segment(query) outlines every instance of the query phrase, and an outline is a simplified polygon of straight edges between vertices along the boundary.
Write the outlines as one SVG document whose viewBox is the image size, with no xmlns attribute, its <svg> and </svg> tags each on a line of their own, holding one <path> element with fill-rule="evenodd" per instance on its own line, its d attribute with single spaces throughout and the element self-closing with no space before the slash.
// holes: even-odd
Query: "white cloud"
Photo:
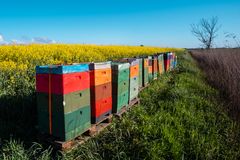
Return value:
<svg viewBox="0 0 240 160">
<path fill-rule="evenodd" d="M 45 44 L 53 44 L 57 42 L 54 40 L 52 40 L 46 37 L 36 37 L 32 39 L 32 43 L 36 43 Z"/>
<path fill-rule="evenodd" d="M 0 33 L 0 42 L 4 42 L 4 38 Z"/>
<path fill-rule="evenodd" d="M 25 45 L 33 43 L 40 44 L 53 44 L 58 43 L 54 40 L 50 39 L 46 37 L 38 37 L 32 38 L 32 39 L 26 36 L 23 36 L 18 39 L 11 39 L 10 41 L 6 41 L 2 34 L 0 34 L 0 45 L 16 44 Z"/>
<path fill-rule="evenodd" d="M 10 41 L 12 42 L 9 44 L 27 44 L 29 43 L 19 40 L 14 39 Z"/>
</svg>

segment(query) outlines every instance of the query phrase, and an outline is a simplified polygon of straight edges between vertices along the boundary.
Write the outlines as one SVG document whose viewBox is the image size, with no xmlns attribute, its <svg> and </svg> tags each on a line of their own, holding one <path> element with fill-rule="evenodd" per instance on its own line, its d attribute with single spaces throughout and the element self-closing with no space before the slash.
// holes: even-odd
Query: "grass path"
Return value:
<svg viewBox="0 0 240 160">
<path fill-rule="evenodd" d="M 239 126 L 229 119 L 226 114 L 222 111 L 222 107 L 218 99 L 218 92 L 206 83 L 203 75 L 189 54 L 180 53 L 179 58 L 179 67 L 175 72 L 166 74 L 152 84 L 140 94 L 141 100 L 141 105 L 137 107 L 118 123 L 114 123 L 109 130 L 98 137 L 90 141 L 85 145 L 66 155 L 66 157 L 72 159 L 76 158 L 85 159 L 226 159 L 235 159 L 239 158 L 239 142 L 235 140 L 239 138 Z"/>
<path fill-rule="evenodd" d="M 78 148 L 64 155 L 65 159 L 150 159 L 239 159 L 239 146 L 240 148 L 239 126 L 232 121 L 222 110 L 222 106 L 219 100 L 218 92 L 207 84 L 202 73 L 197 67 L 195 63 L 189 54 L 179 53 L 179 61 L 178 69 L 171 73 L 164 74 L 161 78 L 154 82 L 140 94 L 141 101 L 141 105 L 136 107 L 123 118 L 120 121 L 115 118 L 112 125 L 105 131 L 97 137 L 90 140 L 86 143 Z M 45 152 L 41 149 L 37 150 L 34 148 L 26 150 L 19 143 L 15 143 L 15 147 L 8 149 L 5 155 L 9 159 L 14 156 L 15 159 L 21 159 L 16 156 L 25 155 L 24 159 L 45 159 L 50 158 L 51 150 L 45 150 Z M 10 147 L 8 142 L 2 149 L 3 150 Z M 4 158 L 0 153 L 0 159 Z"/>
</svg>

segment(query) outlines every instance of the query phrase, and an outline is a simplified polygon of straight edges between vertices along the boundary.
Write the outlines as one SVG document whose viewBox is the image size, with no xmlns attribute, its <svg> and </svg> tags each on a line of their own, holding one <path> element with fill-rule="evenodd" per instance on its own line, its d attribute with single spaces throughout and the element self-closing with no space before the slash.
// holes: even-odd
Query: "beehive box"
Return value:
<svg viewBox="0 0 240 160">
<path fill-rule="evenodd" d="M 178 67 L 177 66 L 177 56 L 175 54 L 174 59 L 174 68 Z"/>
<path fill-rule="evenodd" d="M 175 67 L 175 57 L 176 57 L 175 53 L 172 53 L 171 58 L 171 69 L 173 70 Z"/>
<path fill-rule="evenodd" d="M 169 71 L 171 71 L 171 66 L 172 56 L 170 51 L 168 54 L 168 61 Z"/>
<path fill-rule="evenodd" d="M 91 98 L 91 122 L 94 124 L 102 121 L 106 116 L 107 115 L 112 113 L 112 79 L 111 62 L 101 62 L 99 63 L 91 63 L 89 64 L 90 70 Z"/>
<path fill-rule="evenodd" d="M 130 74 L 129 91 L 129 101 L 130 101 L 137 97 L 138 96 L 139 88 L 139 60 L 135 58 L 125 58 L 118 61 L 122 62 L 126 62 L 130 63 Z"/>
<path fill-rule="evenodd" d="M 129 99 L 129 93 L 130 69 L 130 65 L 129 63 L 113 62 L 112 65 L 112 86 L 113 88 L 112 93 L 113 103 L 113 107 L 112 109 L 113 113 L 118 113 L 122 108 L 123 107 L 128 105 Z"/>
<path fill-rule="evenodd" d="M 148 76 L 149 82 L 153 80 L 153 63 L 152 56 L 148 56 Z"/>
<path fill-rule="evenodd" d="M 130 101 L 137 97 L 139 92 L 138 79 L 139 81 L 138 76 L 137 76 L 135 77 L 130 78 L 130 86 L 129 97 L 129 101 Z"/>
<path fill-rule="evenodd" d="M 173 53 L 171 51 L 169 54 L 169 59 L 170 63 L 169 61 L 170 65 L 169 66 L 170 70 L 173 70 Z"/>
<path fill-rule="evenodd" d="M 163 54 L 159 54 L 158 57 L 158 68 L 159 74 L 163 74 L 164 72 L 164 61 Z"/>
<path fill-rule="evenodd" d="M 84 132 L 89 128 L 91 124 L 90 119 L 90 81 L 89 68 L 88 64 L 77 64 L 79 65 L 53 66 L 37 66 L 36 69 L 37 110 L 38 112 L 38 128 L 41 133 L 48 134 L 52 136 L 61 141 L 67 141 L 75 138 L 80 135 Z"/>
<path fill-rule="evenodd" d="M 143 58 L 138 58 L 139 62 L 139 88 L 143 87 L 143 68 L 144 70 L 143 66 L 144 68 L 143 63 Z"/>
<path fill-rule="evenodd" d="M 156 55 L 155 54 L 152 58 L 152 65 L 153 69 L 152 67 L 153 71 L 153 78 L 154 80 L 157 79 L 158 71 L 158 59 Z"/>
<path fill-rule="evenodd" d="M 148 67 L 148 62 L 149 64 L 148 60 L 149 61 L 147 57 L 143 58 L 143 86 L 147 86 L 147 85 L 149 82 Z"/>
<path fill-rule="evenodd" d="M 170 70 L 170 54 L 168 53 L 164 53 L 164 67 L 166 72 Z"/>
</svg>

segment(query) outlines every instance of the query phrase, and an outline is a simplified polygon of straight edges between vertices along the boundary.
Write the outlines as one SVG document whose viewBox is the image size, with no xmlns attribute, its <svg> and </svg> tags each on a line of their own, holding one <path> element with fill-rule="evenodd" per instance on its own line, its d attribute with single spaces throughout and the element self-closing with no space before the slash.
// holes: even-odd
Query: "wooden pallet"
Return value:
<svg viewBox="0 0 240 160">
<path fill-rule="evenodd" d="M 128 105 L 124 106 L 123 106 L 121 110 L 118 112 L 113 114 L 115 117 L 120 119 L 121 117 L 122 119 L 123 114 L 127 112 L 128 110 Z"/>
<path fill-rule="evenodd" d="M 66 152 L 70 150 L 71 148 L 71 150 L 84 143 L 89 139 L 96 136 L 97 135 L 107 127 L 111 124 L 112 120 L 112 114 L 106 117 L 102 120 L 96 124 L 92 124 L 90 128 L 85 131 L 84 133 L 77 137 L 71 140 L 67 141 L 60 141 L 53 137 L 49 135 L 43 134 L 39 134 L 39 138 L 41 142 L 52 145 L 53 148 L 57 150 L 66 151 Z"/>
<path fill-rule="evenodd" d="M 111 124 L 113 115 L 111 114 L 110 114 L 107 116 L 99 122 L 95 124 L 92 124 L 91 128 L 90 128 L 86 134 L 91 137 L 93 137 L 97 135 L 98 134 L 108 126 Z"/>
<path fill-rule="evenodd" d="M 139 89 L 139 93 L 140 92 L 149 86 L 151 84 L 147 83 L 149 84 L 145 84 L 144 87 L 140 87 Z"/>
<path fill-rule="evenodd" d="M 128 106 L 129 110 L 130 109 L 138 104 L 139 106 L 140 102 L 140 99 L 137 97 L 132 100 L 130 102 Z"/>
</svg>

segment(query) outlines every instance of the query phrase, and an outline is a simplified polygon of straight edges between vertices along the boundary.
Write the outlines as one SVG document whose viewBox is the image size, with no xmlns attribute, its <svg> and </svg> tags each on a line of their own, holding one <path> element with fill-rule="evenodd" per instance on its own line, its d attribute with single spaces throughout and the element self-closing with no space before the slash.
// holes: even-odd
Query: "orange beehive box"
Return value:
<svg viewBox="0 0 240 160">
<path fill-rule="evenodd" d="M 154 56 L 153 63 L 153 72 L 155 73 L 159 72 L 158 71 L 157 58 L 155 57 Z"/>
<path fill-rule="evenodd" d="M 96 86 L 101 85 L 106 83 L 110 83 L 111 81 L 111 68 L 105 68 L 107 69 L 103 69 L 91 70 L 90 74 L 91 82 L 91 86 Z"/>
<path fill-rule="evenodd" d="M 144 68 L 147 68 L 149 66 L 148 63 L 148 59 L 144 58 Z"/>
<path fill-rule="evenodd" d="M 135 77 L 139 75 L 139 65 L 133 65 L 135 66 L 130 66 L 130 78 L 131 78 Z"/>
<path fill-rule="evenodd" d="M 152 75 L 153 71 L 153 64 L 152 59 L 149 59 L 148 66 L 148 73 L 150 74 L 151 73 Z"/>
</svg>

